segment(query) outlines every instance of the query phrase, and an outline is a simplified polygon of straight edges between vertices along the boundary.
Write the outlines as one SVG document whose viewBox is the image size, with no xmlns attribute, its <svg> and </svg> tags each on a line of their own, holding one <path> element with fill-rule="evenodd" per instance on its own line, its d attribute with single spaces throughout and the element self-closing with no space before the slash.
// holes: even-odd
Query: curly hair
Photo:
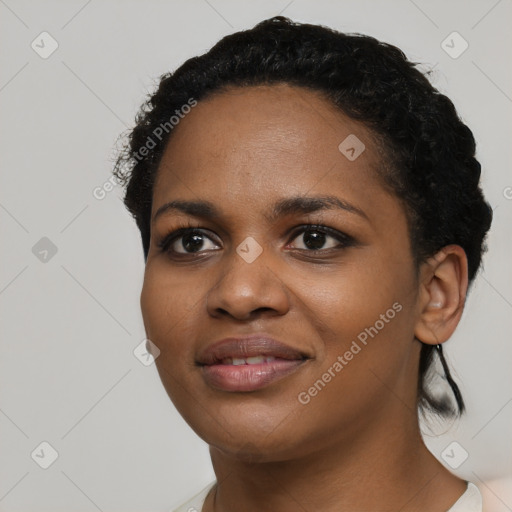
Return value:
<svg viewBox="0 0 512 512">
<path fill-rule="evenodd" d="M 226 36 L 204 54 L 188 60 L 173 72 L 162 75 L 157 89 L 142 106 L 136 117 L 136 123 L 118 157 L 112 173 L 126 188 L 124 204 L 135 219 L 141 234 L 144 256 L 147 261 L 150 242 L 150 222 L 153 187 L 159 163 L 173 128 L 169 120 L 175 113 L 186 112 L 184 107 L 228 88 L 285 83 L 321 93 L 333 106 L 346 115 L 363 123 L 370 131 L 382 150 L 384 169 L 379 171 L 384 181 L 403 204 L 407 215 L 413 256 L 417 265 L 448 244 L 460 245 L 467 255 L 469 282 L 473 281 L 485 250 L 485 238 L 492 222 L 492 210 L 484 198 L 480 185 L 481 165 L 475 158 L 475 141 L 471 130 L 461 121 L 451 100 L 434 88 L 416 63 L 409 61 L 399 48 L 362 34 L 346 34 L 324 26 L 298 23 L 280 15 L 260 22 L 253 28 Z M 465 407 L 460 391 L 451 376 L 440 345 L 422 344 L 419 364 L 418 405 L 422 413 L 428 410 L 443 416 L 462 415 Z M 446 396 L 436 397 L 429 388 L 430 374 L 437 353 L 456 401 L 456 409 Z"/>
</svg>

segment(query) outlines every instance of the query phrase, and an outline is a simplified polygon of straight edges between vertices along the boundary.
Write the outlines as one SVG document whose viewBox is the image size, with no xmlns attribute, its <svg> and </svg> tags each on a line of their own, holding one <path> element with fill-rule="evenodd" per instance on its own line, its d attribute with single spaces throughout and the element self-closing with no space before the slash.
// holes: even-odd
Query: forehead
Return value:
<svg viewBox="0 0 512 512">
<path fill-rule="evenodd" d="M 230 87 L 200 101 L 173 129 L 168 145 L 167 157 L 183 156 L 179 149 L 187 150 L 180 143 L 185 139 L 196 147 L 200 144 L 202 151 L 195 154 L 200 158 L 205 152 L 216 154 L 227 149 L 237 152 L 257 146 L 265 145 L 266 150 L 271 151 L 274 147 L 279 153 L 287 148 L 301 154 L 328 149 L 338 151 L 338 146 L 347 135 L 354 134 L 366 142 L 366 157 L 373 156 L 373 135 L 363 124 L 348 117 L 320 92 L 286 84 L 244 87 Z M 187 155 L 188 160 L 195 155 Z"/>
<path fill-rule="evenodd" d="M 197 197 L 214 196 L 221 190 L 236 195 L 250 196 L 251 201 L 270 199 L 272 195 L 280 197 L 315 192 L 333 191 L 333 187 L 348 196 L 364 192 L 382 192 L 382 184 L 375 171 L 382 165 L 382 158 L 371 132 L 361 123 L 347 117 L 319 92 L 285 84 L 229 88 L 200 101 L 174 128 L 161 161 L 154 190 L 154 206 L 168 199 L 170 195 L 181 194 Z"/>
</svg>

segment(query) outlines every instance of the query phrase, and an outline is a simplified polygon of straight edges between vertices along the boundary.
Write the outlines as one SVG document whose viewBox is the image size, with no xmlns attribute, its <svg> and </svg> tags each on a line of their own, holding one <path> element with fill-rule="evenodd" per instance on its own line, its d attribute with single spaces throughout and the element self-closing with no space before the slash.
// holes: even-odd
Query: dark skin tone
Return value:
<svg viewBox="0 0 512 512">
<path fill-rule="evenodd" d="M 467 484 L 445 469 L 427 449 L 420 436 L 416 406 L 420 342 L 434 344 L 448 340 L 461 316 L 467 288 L 467 263 L 463 249 L 450 245 L 417 267 L 413 258 L 404 206 L 385 186 L 377 171 L 383 168 L 383 157 L 368 128 L 343 115 L 317 93 L 286 85 L 233 88 L 202 101 L 175 127 L 160 165 L 154 189 L 151 241 L 140 302 L 147 335 L 162 351 L 156 362 L 160 377 L 173 403 L 195 432 L 208 443 L 218 484 L 208 497 L 202 512 L 315 511 L 444 512 L 463 494 Z M 309 359 L 298 370 L 260 390 L 249 392 L 228 392 L 208 386 L 196 361 L 200 349 L 226 337 L 264 332 L 308 354 Z M 324 374 L 365 328 L 374 325 L 396 302 L 403 307 L 307 405 L 296 398 Z M 267 216 L 281 199 L 296 197 L 337 197 L 346 208 L 324 206 L 316 211 L 290 211 L 271 220 Z M 158 208 L 173 200 L 208 201 L 219 213 L 214 217 L 171 210 L 155 218 Z M 348 160 L 337 147 L 349 134 L 355 134 L 367 147 L 355 161 Z M 164 250 L 157 245 L 170 233 L 182 227 L 197 227 L 202 233 L 192 246 L 186 236 L 176 239 Z M 235 249 L 250 235 L 264 250 L 252 264 L 242 259 Z M 326 226 L 334 232 L 312 231 L 300 230 L 303 225 Z"/>
</svg>

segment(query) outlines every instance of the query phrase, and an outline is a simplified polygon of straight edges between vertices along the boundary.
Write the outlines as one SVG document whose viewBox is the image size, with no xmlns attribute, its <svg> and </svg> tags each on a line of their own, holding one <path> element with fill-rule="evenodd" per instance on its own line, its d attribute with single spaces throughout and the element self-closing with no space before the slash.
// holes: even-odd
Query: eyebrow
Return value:
<svg viewBox="0 0 512 512">
<path fill-rule="evenodd" d="M 266 214 L 265 217 L 269 223 L 275 222 L 278 218 L 293 214 L 307 214 L 322 210 L 337 209 L 343 210 L 357 215 L 367 220 L 370 220 L 363 210 L 335 196 L 321 196 L 311 197 L 298 196 L 283 199 L 274 204 L 269 214 Z M 152 219 L 153 224 L 160 216 L 166 213 L 173 212 L 181 212 L 192 216 L 205 218 L 218 219 L 222 217 L 220 210 L 212 203 L 207 201 L 195 201 L 173 200 L 159 207 Z"/>
</svg>

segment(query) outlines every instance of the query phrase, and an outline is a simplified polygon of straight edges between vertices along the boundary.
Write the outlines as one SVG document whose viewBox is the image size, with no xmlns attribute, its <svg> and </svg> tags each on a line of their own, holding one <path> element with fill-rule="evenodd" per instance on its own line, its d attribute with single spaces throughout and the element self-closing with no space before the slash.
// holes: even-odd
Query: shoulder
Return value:
<svg viewBox="0 0 512 512">
<path fill-rule="evenodd" d="M 201 512 L 206 497 L 211 489 L 215 484 L 215 482 L 212 482 L 198 493 L 191 498 L 180 506 L 172 511 L 170 512 Z"/>
<path fill-rule="evenodd" d="M 480 492 L 476 485 L 471 482 L 468 482 L 466 491 L 464 493 L 447 512 L 482 512 L 482 497 Z"/>
<path fill-rule="evenodd" d="M 476 485 L 468 481 L 466 491 L 447 512 L 482 512 L 482 497 L 480 492 Z M 201 512 L 205 499 L 215 482 L 212 482 L 198 493 L 192 497 L 172 512 Z"/>
</svg>

